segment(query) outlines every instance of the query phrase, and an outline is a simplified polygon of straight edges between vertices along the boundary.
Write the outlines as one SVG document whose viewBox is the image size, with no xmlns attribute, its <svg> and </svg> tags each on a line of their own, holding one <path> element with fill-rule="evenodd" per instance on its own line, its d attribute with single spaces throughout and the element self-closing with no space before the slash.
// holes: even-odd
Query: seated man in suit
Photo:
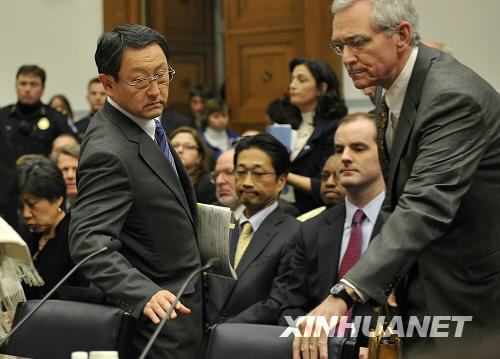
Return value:
<svg viewBox="0 0 500 359">
<path fill-rule="evenodd" d="M 206 278 L 206 298 L 208 325 L 224 322 L 274 324 L 278 321 L 279 311 L 283 301 L 279 294 L 284 292 L 288 277 L 290 260 L 292 255 L 292 235 L 298 230 L 299 222 L 294 218 L 284 213 L 278 206 L 278 197 L 285 184 L 290 166 L 288 150 L 277 140 L 269 134 L 260 134 L 243 139 L 235 148 L 235 170 L 236 192 L 246 208 L 237 223 L 231 239 L 231 258 L 238 277 L 238 281 L 209 275 Z"/>
<path fill-rule="evenodd" d="M 378 215 L 385 196 L 385 186 L 378 159 L 378 152 L 376 138 L 377 130 L 375 116 L 365 113 L 354 113 L 344 117 L 340 122 L 334 138 L 336 155 L 339 160 L 337 171 L 339 180 L 346 190 L 345 203 L 334 206 L 326 210 L 316 217 L 303 223 L 296 234 L 296 248 L 292 263 L 292 268 L 285 297 L 287 301 L 283 308 L 281 322 L 286 315 L 296 318 L 307 313 L 323 301 L 334 284 L 339 281 L 367 248 L 370 240 L 377 234 L 381 224 Z M 372 315 L 371 307 L 361 303 L 354 306 L 353 315 Z M 359 344 L 366 346 L 366 338 Z"/>
</svg>

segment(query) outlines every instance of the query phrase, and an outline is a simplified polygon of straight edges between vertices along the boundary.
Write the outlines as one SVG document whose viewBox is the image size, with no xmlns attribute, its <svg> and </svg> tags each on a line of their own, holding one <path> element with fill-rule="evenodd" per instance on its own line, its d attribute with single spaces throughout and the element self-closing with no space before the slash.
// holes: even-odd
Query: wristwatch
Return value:
<svg viewBox="0 0 500 359">
<path fill-rule="evenodd" d="M 357 302 L 348 294 L 344 284 L 342 283 L 337 283 L 331 288 L 330 292 L 333 297 L 339 298 L 343 300 L 346 304 L 348 309 L 349 309 Z"/>
</svg>

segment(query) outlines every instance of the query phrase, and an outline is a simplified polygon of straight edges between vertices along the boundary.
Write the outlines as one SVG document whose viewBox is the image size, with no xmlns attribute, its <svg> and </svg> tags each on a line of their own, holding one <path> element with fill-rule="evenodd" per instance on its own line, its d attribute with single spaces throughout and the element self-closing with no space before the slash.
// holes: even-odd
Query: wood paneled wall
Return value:
<svg viewBox="0 0 500 359">
<path fill-rule="evenodd" d="M 226 97 L 231 110 L 231 127 L 237 130 L 252 128 L 263 129 L 265 122 L 265 109 L 271 101 L 281 96 L 286 91 L 289 79 L 288 63 L 294 57 L 300 56 L 324 59 L 332 65 L 341 81 L 340 60 L 328 47 L 331 34 L 331 17 L 329 9 L 332 0 L 224 0 L 224 50 L 225 56 L 224 75 L 226 87 Z M 191 86 L 201 83 L 214 88 L 214 0 L 103 0 L 105 30 L 109 30 L 118 24 L 126 22 L 143 23 L 157 30 L 166 37 L 172 48 L 171 64 L 176 69 L 176 77 L 171 85 L 169 107 L 188 114 L 188 91 Z"/>
<path fill-rule="evenodd" d="M 225 0 L 225 71 L 227 99 L 231 109 L 231 125 L 238 130 L 253 128 L 262 129 L 265 124 L 265 110 L 271 101 L 283 95 L 287 88 L 289 77 L 288 64 L 293 57 L 301 56 L 324 59 L 329 62 L 340 77 L 340 61 L 327 47 L 331 34 L 331 18 L 329 10 L 331 0 Z"/>
</svg>

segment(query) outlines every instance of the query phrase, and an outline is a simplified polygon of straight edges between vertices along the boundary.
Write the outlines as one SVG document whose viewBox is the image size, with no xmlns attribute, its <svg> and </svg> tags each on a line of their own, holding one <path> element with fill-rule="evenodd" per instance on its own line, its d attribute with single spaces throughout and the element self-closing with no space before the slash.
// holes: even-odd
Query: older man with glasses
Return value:
<svg viewBox="0 0 500 359">
<path fill-rule="evenodd" d="M 469 346 L 484 335 L 497 332 L 500 319 L 500 235 L 500 187 L 500 96 L 489 84 L 468 68 L 446 54 L 421 44 L 418 29 L 418 17 L 411 0 L 335 0 L 332 6 L 333 18 L 332 47 L 341 56 L 345 67 L 355 86 L 360 89 L 375 85 L 383 88 L 384 96 L 378 99 L 378 136 L 379 159 L 386 181 L 388 194 L 382 212 L 385 222 L 379 235 L 373 239 L 364 255 L 331 290 L 331 294 L 310 315 L 329 318 L 342 315 L 358 301 L 384 305 L 393 291 L 402 316 L 404 331 L 411 316 L 421 322 L 424 316 L 446 316 L 450 318 L 469 318 L 468 322 L 448 322 L 449 329 L 447 337 L 435 331 L 420 337 L 415 333 L 403 338 L 406 357 L 413 357 L 430 351 L 432 357 L 447 357 L 443 353 L 448 344 Z M 318 338 L 296 338 L 294 342 L 294 358 L 326 358 L 326 331 Z M 470 357 L 459 353 L 458 357 Z"/>
</svg>

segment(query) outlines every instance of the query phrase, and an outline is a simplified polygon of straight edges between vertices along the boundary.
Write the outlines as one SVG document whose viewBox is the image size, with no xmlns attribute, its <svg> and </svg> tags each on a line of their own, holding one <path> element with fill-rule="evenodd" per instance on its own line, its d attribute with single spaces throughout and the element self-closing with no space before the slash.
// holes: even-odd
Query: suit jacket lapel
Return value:
<svg viewBox="0 0 500 359">
<path fill-rule="evenodd" d="M 320 294 L 325 295 L 329 292 L 330 288 L 338 281 L 338 266 L 340 255 L 346 213 L 345 210 L 345 204 L 341 203 L 333 209 L 325 222 L 325 226 L 321 227 L 318 233 L 318 277 L 320 281 Z"/>
<path fill-rule="evenodd" d="M 244 254 L 241 259 L 236 272 L 239 278 L 244 273 L 249 266 L 264 249 L 272 239 L 278 232 L 276 226 L 283 221 L 284 215 L 278 207 L 271 213 L 267 217 L 262 223 L 254 234 Z"/>
<path fill-rule="evenodd" d="M 106 102 L 103 110 L 109 115 L 108 117 L 121 129 L 129 141 L 138 143 L 140 156 L 148 165 L 152 170 L 165 184 L 174 194 L 185 210 L 194 227 L 195 226 L 194 219 L 185 194 L 181 189 L 183 187 L 179 179 L 170 166 L 160 148 L 153 139 L 152 139 L 138 126 L 131 120 L 119 111 Z M 182 165 L 177 167 L 180 177 L 185 175 Z M 176 153 L 172 150 L 176 164 L 180 162 Z"/>
<path fill-rule="evenodd" d="M 420 45 L 418 54 L 406 93 L 398 123 L 394 136 L 392 152 L 390 158 L 389 183 L 394 184 L 394 177 L 398 167 L 399 161 L 410 136 L 410 133 L 415 121 L 421 92 L 426 78 L 426 74 L 430 64 L 430 59 L 431 53 L 427 47 Z"/>
</svg>

